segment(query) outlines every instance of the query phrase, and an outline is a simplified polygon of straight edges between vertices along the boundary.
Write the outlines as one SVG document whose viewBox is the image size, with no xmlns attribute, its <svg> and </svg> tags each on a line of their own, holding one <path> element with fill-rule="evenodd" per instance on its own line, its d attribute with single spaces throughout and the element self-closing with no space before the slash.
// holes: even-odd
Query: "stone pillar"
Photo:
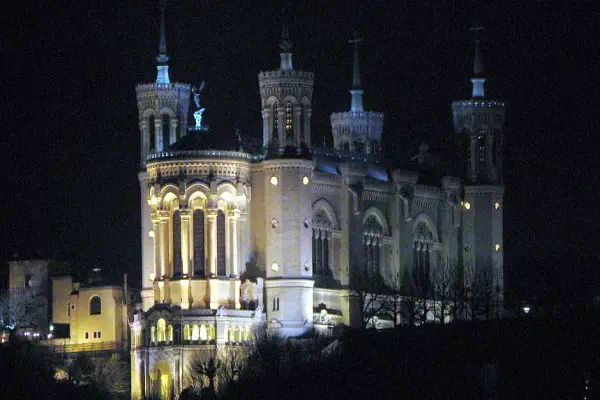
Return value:
<svg viewBox="0 0 600 400">
<path fill-rule="evenodd" d="M 148 125 L 147 118 L 142 118 L 139 122 L 139 126 L 141 133 L 142 131 L 141 150 L 141 159 L 142 163 L 144 162 L 146 157 L 149 152 L 149 129 Z"/>
<path fill-rule="evenodd" d="M 263 124 L 263 146 L 268 148 L 272 140 L 272 109 L 268 106 L 262 110 Z"/>
<path fill-rule="evenodd" d="M 280 151 L 282 152 L 285 146 L 287 141 L 285 135 L 285 104 L 279 104 L 277 118 L 278 116 L 278 143 Z"/>
<path fill-rule="evenodd" d="M 474 182 L 476 180 L 477 176 L 477 155 L 478 151 L 477 140 L 477 136 L 475 135 L 471 135 L 470 140 L 470 169 L 469 173 L 472 181 Z"/>
<path fill-rule="evenodd" d="M 208 277 L 213 277 L 217 275 L 217 217 L 218 209 L 214 208 L 209 208 L 206 213 L 207 229 L 207 245 L 208 273 Z"/>
<path fill-rule="evenodd" d="M 310 148 L 311 148 L 311 131 L 310 127 L 311 115 L 312 111 L 310 107 L 306 106 L 305 105 L 304 114 L 304 137 L 303 139 L 306 145 Z"/>
<path fill-rule="evenodd" d="M 169 272 L 168 269 L 168 255 L 169 251 L 168 246 L 169 241 L 168 234 L 168 213 L 161 213 L 159 216 L 160 221 L 159 225 L 160 255 L 160 263 L 161 267 L 160 272 L 160 277 L 162 278 L 167 276 Z"/>
<path fill-rule="evenodd" d="M 182 273 L 184 277 L 191 276 L 190 267 L 190 245 L 189 236 L 191 215 L 189 210 L 184 210 L 180 209 L 181 233 L 181 247 L 182 269 Z"/>
<path fill-rule="evenodd" d="M 298 152 L 300 152 L 302 139 L 301 134 L 301 128 L 302 120 L 301 122 L 302 106 L 300 105 L 295 105 L 293 111 L 293 121 L 294 139 L 296 148 Z"/>
<path fill-rule="evenodd" d="M 169 145 L 175 143 L 177 140 L 177 132 L 178 122 L 176 117 L 172 117 L 170 121 L 170 141 Z"/>
<path fill-rule="evenodd" d="M 239 257 L 238 253 L 239 239 L 238 229 L 239 219 L 239 211 L 235 210 L 231 210 L 229 213 L 229 234 L 230 266 L 230 277 L 235 278 L 239 277 Z"/>
<path fill-rule="evenodd" d="M 162 127 L 161 118 L 155 118 L 155 150 L 158 151 L 162 151 L 164 148 L 162 142 Z"/>
<path fill-rule="evenodd" d="M 160 221 L 157 217 L 153 216 L 152 220 L 154 235 L 154 271 L 153 269 L 154 276 L 153 280 L 162 277 L 161 260 L 162 262 L 161 253 L 161 233 L 162 235 Z M 145 279 L 146 277 L 142 277 Z"/>
<path fill-rule="evenodd" d="M 185 309 L 189 309 L 190 305 L 190 290 L 189 292 L 190 284 L 190 278 L 181 278 L 179 282 L 181 287 L 181 308 L 185 310 Z"/>
</svg>

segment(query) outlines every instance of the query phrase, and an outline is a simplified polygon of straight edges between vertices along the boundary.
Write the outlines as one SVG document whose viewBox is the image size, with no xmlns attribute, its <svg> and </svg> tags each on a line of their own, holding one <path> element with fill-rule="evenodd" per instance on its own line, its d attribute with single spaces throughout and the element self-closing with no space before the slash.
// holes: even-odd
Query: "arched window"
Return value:
<svg viewBox="0 0 600 400">
<path fill-rule="evenodd" d="M 426 295 L 429 293 L 430 285 L 431 254 L 433 241 L 433 235 L 428 225 L 424 222 L 419 222 L 415 228 L 413 242 L 414 240 L 413 252 L 414 276 L 413 278 L 415 287 L 422 292 L 422 295 Z"/>
<path fill-rule="evenodd" d="M 169 325 L 168 328 L 168 340 L 169 342 L 173 342 L 173 335 L 174 337 L 173 330 L 173 325 Z"/>
<path fill-rule="evenodd" d="M 332 241 L 332 229 L 333 225 L 328 215 L 323 209 L 319 209 L 313 216 L 313 240 L 312 244 L 313 262 L 313 274 L 317 275 L 328 276 L 332 275 L 330 259 Z"/>
<path fill-rule="evenodd" d="M 293 143 L 294 136 L 293 127 L 293 107 L 292 103 L 288 102 L 285 105 L 285 132 L 286 140 L 288 145 L 292 143 Z"/>
<path fill-rule="evenodd" d="M 183 340 L 185 341 L 189 341 L 190 339 L 190 327 L 187 323 L 184 327 L 183 332 Z"/>
<path fill-rule="evenodd" d="M 90 309 L 89 308 L 90 315 L 101 315 L 102 313 L 102 302 L 100 297 L 98 296 L 94 296 L 92 297 L 91 297 L 89 305 Z"/>
<path fill-rule="evenodd" d="M 179 209 L 173 212 L 172 222 L 173 220 L 172 227 L 173 231 L 172 232 L 173 259 L 173 276 L 182 276 L 182 266 L 181 243 L 181 219 Z"/>
<path fill-rule="evenodd" d="M 215 326 L 212 324 L 211 323 L 208 327 L 208 341 L 213 340 L 216 338 L 215 331 Z"/>
<path fill-rule="evenodd" d="M 156 343 L 156 329 L 153 325 L 151 328 L 151 343 Z"/>
<path fill-rule="evenodd" d="M 226 260 L 225 229 L 225 214 L 223 210 L 219 210 L 217 216 L 217 276 L 226 276 Z"/>
<path fill-rule="evenodd" d="M 481 132 L 478 136 L 478 156 L 479 170 L 480 172 L 484 172 L 485 166 L 485 160 L 486 156 L 485 153 L 486 149 L 485 142 L 485 136 Z"/>
<path fill-rule="evenodd" d="M 363 231 L 363 246 L 365 266 L 365 271 L 368 277 L 375 277 L 379 274 L 380 268 L 380 248 L 382 244 L 383 228 L 378 218 L 374 215 L 370 215 L 364 222 Z"/>
<path fill-rule="evenodd" d="M 157 327 L 156 332 L 157 330 L 157 342 L 165 342 L 167 337 L 166 335 L 167 333 L 167 325 L 165 319 L 161 318 L 157 321 Z"/>
<path fill-rule="evenodd" d="M 194 324 L 192 330 L 191 339 L 192 341 L 196 341 L 199 340 L 200 335 L 199 332 L 199 328 L 197 324 Z"/>
<path fill-rule="evenodd" d="M 208 334 L 207 329 L 205 324 L 200 325 L 199 338 L 202 341 L 207 341 L 208 339 Z"/>
<path fill-rule="evenodd" d="M 155 119 L 154 115 L 150 115 L 148 119 L 149 144 L 149 149 L 151 152 L 155 151 L 156 146 L 155 141 L 156 143 L 155 130 Z"/>
<path fill-rule="evenodd" d="M 169 147 L 170 143 L 170 116 L 167 114 L 163 114 L 162 117 L 162 131 L 163 145 L 162 150 L 164 151 Z"/>
<path fill-rule="evenodd" d="M 275 142 L 278 138 L 278 128 L 279 124 L 278 115 L 278 105 L 277 103 L 273 103 L 272 108 L 272 132 L 273 138 L 272 138 Z"/>
<path fill-rule="evenodd" d="M 204 211 L 200 209 L 196 209 L 193 213 L 193 236 L 194 266 L 194 276 L 205 276 L 205 232 L 204 228 L 205 224 L 204 217 Z"/>
<path fill-rule="evenodd" d="M 305 107 L 302 103 L 300 106 L 300 136 L 302 141 L 305 142 L 304 133 L 305 135 L 305 127 L 304 123 L 305 115 Z"/>
</svg>

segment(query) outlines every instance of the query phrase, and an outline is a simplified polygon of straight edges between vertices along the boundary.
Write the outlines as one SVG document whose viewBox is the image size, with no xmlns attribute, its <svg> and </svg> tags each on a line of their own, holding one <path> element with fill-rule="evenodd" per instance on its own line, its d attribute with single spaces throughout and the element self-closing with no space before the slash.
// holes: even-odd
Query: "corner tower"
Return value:
<svg viewBox="0 0 600 400">
<path fill-rule="evenodd" d="M 485 95 L 485 81 L 481 43 L 483 28 L 477 25 L 472 30 L 474 34 L 474 55 L 471 99 L 452 102 L 453 120 L 456 133 L 462 136 L 460 142 L 463 143 L 467 161 L 463 175 L 464 189 L 462 234 L 463 242 L 463 261 L 465 284 L 469 284 L 472 279 L 480 280 L 479 287 L 493 294 L 493 301 L 501 310 L 503 302 L 503 203 L 504 187 L 502 183 L 502 140 L 504 131 L 506 107 L 503 101 L 487 99 Z"/>
<path fill-rule="evenodd" d="M 298 336 L 312 330 L 313 299 L 312 258 L 312 210 L 311 183 L 314 166 L 310 151 L 310 121 L 314 74 L 294 69 L 292 65 L 291 43 L 285 22 L 282 28 L 280 63 L 279 70 L 260 72 L 258 76 L 261 98 L 263 121 L 263 146 L 267 152 L 265 159 L 253 167 L 253 219 L 257 228 L 254 234 L 258 268 L 264 269 L 266 297 L 265 306 L 270 327 L 287 336 Z"/>
<path fill-rule="evenodd" d="M 177 83 L 171 82 L 169 75 L 165 31 L 164 7 L 161 11 L 159 50 L 157 58 L 157 76 L 155 82 L 136 85 L 136 94 L 141 138 L 140 142 L 141 146 L 140 171 L 138 175 L 141 191 L 141 217 L 142 227 L 141 232 L 142 254 L 142 294 L 144 309 L 148 309 L 153 303 L 152 275 L 154 272 L 154 258 L 153 241 L 154 233 L 151 217 L 149 190 L 148 186 L 150 182 L 146 167 L 147 162 L 153 155 L 164 151 L 187 133 L 187 123 L 190 93 L 190 85 L 186 83 Z"/>
<path fill-rule="evenodd" d="M 358 44 L 363 41 L 356 32 L 353 40 L 348 41 L 354 45 L 353 80 L 352 86 L 350 90 L 351 96 L 351 104 L 350 111 L 336 113 L 332 113 L 330 117 L 334 144 L 334 149 L 341 152 L 354 152 L 373 159 L 378 159 L 380 153 L 384 114 L 379 112 L 363 111 L 363 101 L 362 97 L 364 92 L 362 88 L 359 67 L 359 57 Z"/>
<path fill-rule="evenodd" d="M 301 155 L 306 156 L 310 155 L 311 139 L 310 123 L 312 110 L 311 106 L 314 78 L 315 73 L 294 69 L 292 63 L 291 42 L 286 22 L 283 23 L 280 45 L 280 66 L 278 70 L 260 72 L 258 76 L 261 100 L 263 123 L 263 147 L 267 152 L 269 157 L 278 157 L 284 154 L 288 156 Z"/>
</svg>

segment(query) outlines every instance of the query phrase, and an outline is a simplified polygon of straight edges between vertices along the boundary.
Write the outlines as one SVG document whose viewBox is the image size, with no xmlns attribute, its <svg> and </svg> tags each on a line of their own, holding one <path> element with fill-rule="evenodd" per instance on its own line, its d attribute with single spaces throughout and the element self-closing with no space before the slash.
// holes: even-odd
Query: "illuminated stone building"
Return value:
<svg viewBox="0 0 600 400">
<path fill-rule="evenodd" d="M 448 269 L 465 281 L 476 276 L 487 276 L 500 297 L 503 290 L 501 142 L 505 110 L 503 102 L 485 100 L 481 56 L 477 50 L 472 99 L 452 103 L 456 134 L 464 136 L 468 161 L 465 179 L 443 174 L 433 181 L 424 177 L 431 156 L 424 145 L 412 163 L 414 167 L 389 171 L 379 163 L 384 122 L 384 113 L 363 110 L 357 36 L 354 40 L 354 68 L 350 110 L 331 114 L 333 148 L 315 148 L 311 142 L 311 119 L 314 73 L 294 68 L 288 31 L 283 28 L 279 69 L 258 73 L 262 121 L 262 151 L 248 153 L 239 142 L 230 143 L 200 124 L 188 126 L 189 98 L 200 91 L 189 84 L 170 81 L 162 16 L 156 82 L 136 86 L 142 156 L 140 173 L 142 232 L 142 304 L 131 321 L 132 397 L 159 395 L 166 399 L 183 389 L 185 373 L 194 354 L 247 341 L 253 329 L 264 325 L 286 336 L 310 335 L 315 332 L 330 334 L 345 326 L 356 327 L 364 323 L 351 293 L 363 280 L 381 277 L 388 283 L 402 281 L 405 287 L 418 275 L 429 282 Z M 386 322 L 371 321 L 372 326 L 384 327 Z"/>
</svg>

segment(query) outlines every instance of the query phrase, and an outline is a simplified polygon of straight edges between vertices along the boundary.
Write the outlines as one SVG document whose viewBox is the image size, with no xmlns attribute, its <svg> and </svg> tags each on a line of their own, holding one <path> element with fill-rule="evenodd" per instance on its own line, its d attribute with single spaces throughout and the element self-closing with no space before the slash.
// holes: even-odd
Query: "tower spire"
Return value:
<svg viewBox="0 0 600 400">
<path fill-rule="evenodd" d="M 280 64 L 280 69 L 284 70 L 288 70 L 293 69 L 292 62 L 292 52 L 291 54 L 292 43 L 289 36 L 289 31 L 286 11 L 285 2 L 282 7 L 281 23 L 282 27 L 281 32 L 281 39 L 279 44 L 281 52 L 280 55 L 281 59 Z"/>
<path fill-rule="evenodd" d="M 363 40 L 360 36 L 358 32 L 355 32 L 354 39 L 348 41 L 354 45 L 353 77 L 352 87 L 350 91 L 352 97 L 351 104 L 351 112 L 362 112 L 363 110 L 362 96 L 364 92 L 361 87 L 361 82 L 359 64 L 359 57 L 358 44 Z"/>
<path fill-rule="evenodd" d="M 484 98 L 485 94 L 484 85 L 486 80 L 483 74 L 483 59 L 481 49 L 481 35 L 484 28 L 479 24 L 475 24 L 471 30 L 474 34 L 474 48 L 473 71 L 473 78 L 471 79 L 472 85 L 472 98 Z"/>
<path fill-rule="evenodd" d="M 168 68 L 168 62 L 169 58 L 167 54 L 166 44 L 165 25 L 165 20 L 164 13 L 165 9 L 164 4 L 161 8 L 160 36 L 159 43 L 159 53 L 157 57 L 157 76 L 156 83 L 170 83 Z"/>
</svg>

